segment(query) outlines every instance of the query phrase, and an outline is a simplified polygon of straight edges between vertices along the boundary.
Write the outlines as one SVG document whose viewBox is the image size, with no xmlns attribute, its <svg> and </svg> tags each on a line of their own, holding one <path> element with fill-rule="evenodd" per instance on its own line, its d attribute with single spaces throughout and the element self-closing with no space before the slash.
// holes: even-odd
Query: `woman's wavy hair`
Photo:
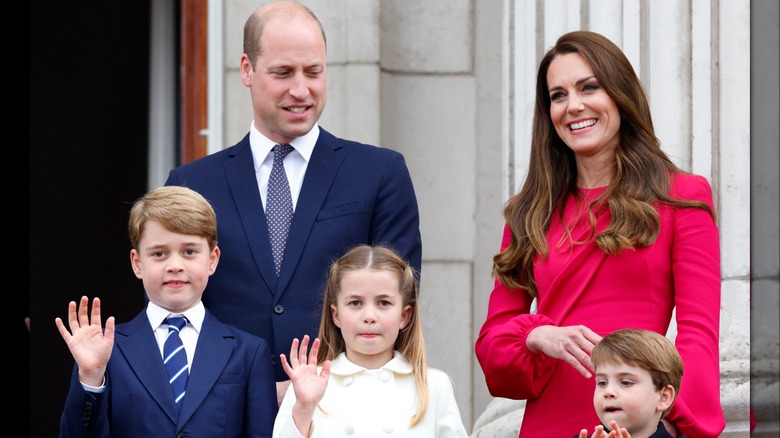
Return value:
<svg viewBox="0 0 780 438">
<path fill-rule="evenodd" d="M 592 202 L 588 211 L 591 224 L 591 236 L 605 253 L 616 254 L 622 250 L 650 246 L 658 237 L 660 222 L 659 215 L 654 206 L 663 203 L 676 207 L 702 208 L 715 217 L 714 213 L 706 203 L 672 198 L 669 193 L 672 174 L 685 172 L 676 166 L 662 150 L 654 131 L 648 100 L 643 86 L 629 61 L 619 47 L 602 35 L 588 31 L 574 31 L 561 36 L 541 60 L 537 75 L 529 170 L 520 192 L 508 201 L 504 209 L 504 216 L 512 235 L 509 246 L 494 256 L 493 275 L 508 287 L 525 290 L 533 297 L 538 296 L 533 273 L 533 264 L 536 254 L 546 258 L 548 251 L 546 235 L 555 211 L 562 216 L 564 203 L 569 195 L 577 192 L 577 171 L 574 153 L 558 135 L 550 117 L 551 102 L 547 81 L 547 74 L 550 64 L 558 55 L 578 53 L 592 69 L 600 85 L 614 101 L 621 116 L 619 136 L 620 142 L 616 152 L 613 177 L 606 191 Z M 612 220 L 606 229 L 596 235 L 594 211 L 603 207 L 609 208 Z M 570 237 L 568 227 L 564 232 Z M 578 245 L 586 242 L 570 242 Z"/>
</svg>

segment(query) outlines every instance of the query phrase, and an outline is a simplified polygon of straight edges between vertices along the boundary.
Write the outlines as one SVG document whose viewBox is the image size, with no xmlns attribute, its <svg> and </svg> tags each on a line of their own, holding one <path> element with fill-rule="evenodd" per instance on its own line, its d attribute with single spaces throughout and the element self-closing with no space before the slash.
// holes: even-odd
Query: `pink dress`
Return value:
<svg viewBox="0 0 780 438">
<path fill-rule="evenodd" d="M 497 280 L 491 294 L 487 316 L 476 342 L 475 351 L 485 375 L 487 385 L 492 396 L 527 401 L 520 437 L 572 437 L 584 428 L 590 430 L 600 422 L 593 407 L 594 378 L 586 379 L 569 365 L 540 353 L 531 353 L 526 346 L 526 334 L 540 325 L 570 326 L 583 324 L 602 336 L 622 328 L 648 329 L 666 335 L 675 306 L 677 326 L 676 345 L 685 365 L 680 393 L 666 418 L 677 426 L 681 434 L 691 437 L 717 437 L 726 425 L 720 404 L 719 325 L 721 284 L 718 228 L 707 211 L 695 208 L 674 208 L 664 205 L 656 208 L 660 215 L 660 234 L 652 246 L 608 256 L 592 242 L 577 246 L 560 245 L 563 227 L 556 212 L 548 232 L 549 258 L 535 261 L 534 273 L 538 288 L 537 312 L 531 313 L 532 298 L 525 291 L 509 289 Z M 702 176 L 679 174 L 673 180 L 671 193 L 674 198 L 698 200 L 713 206 L 711 187 Z M 579 209 L 576 197 L 572 194 L 565 205 L 564 219 L 574 226 L 571 236 L 580 241 L 587 237 L 587 216 L 577 221 Z M 605 188 L 581 190 L 589 200 L 595 199 Z M 603 230 L 610 221 L 606 210 L 598 219 L 597 230 Z M 510 243 L 510 229 L 505 226 L 501 249 Z"/>
</svg>

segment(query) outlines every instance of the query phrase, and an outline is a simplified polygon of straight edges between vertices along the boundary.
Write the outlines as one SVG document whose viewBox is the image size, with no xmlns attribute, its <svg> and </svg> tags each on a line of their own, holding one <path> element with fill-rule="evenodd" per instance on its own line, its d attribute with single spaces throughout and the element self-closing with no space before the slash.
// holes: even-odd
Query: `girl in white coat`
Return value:
<svg viewBox="0 0 780 438">
<path fill-rule="evenodd" d="M 359 245 L 349 251 L 331 266 L 325 292 L 319 337 L 313 341 L 308 355 L 309 336 L 293 340 L 289 360 L 282 354 L 280 360 L 291 382 L 279 409 L 274 426 L 273 437 L 381 437 L 385 436 L 459 438 L 467 437 L 454 396 L 452 382 L 445 372 L 427 366 L 425 346 L 418 309 L 418 279 L 413 269 L 391 249 L 380 246 Z"/>
</svg>

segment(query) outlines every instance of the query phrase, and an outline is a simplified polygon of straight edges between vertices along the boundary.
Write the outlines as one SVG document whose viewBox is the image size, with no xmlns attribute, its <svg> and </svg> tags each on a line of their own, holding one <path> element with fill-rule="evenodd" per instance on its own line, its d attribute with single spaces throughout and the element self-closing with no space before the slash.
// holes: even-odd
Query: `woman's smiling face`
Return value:
<svg viewBox="0 0 780 438">
<path fill-rule="evenodd" d="M 604 155 L 614 156 L 619 143 L 619 133 L 621 121 L 619 110 L 615 102 L 601 86 L 589 64 L 577 52 L 557 56 L 550 64 L 547 73 L 547 82 L 550 99 L 550 117 L 558 135 L 578 157 Z"/>
</svg>

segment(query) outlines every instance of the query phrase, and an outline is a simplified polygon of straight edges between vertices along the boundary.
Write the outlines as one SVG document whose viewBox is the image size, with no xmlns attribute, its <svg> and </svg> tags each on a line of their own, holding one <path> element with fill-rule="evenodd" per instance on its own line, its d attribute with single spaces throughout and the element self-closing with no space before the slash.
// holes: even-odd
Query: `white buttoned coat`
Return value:
<svg viewBox="0 0 780 438">
<path fill-rule="evenodd" d="M 394 437 L 429 438 L 466 438 L 468 435 L 464 426 L 455 400 L 452 382 L 446 372 L 433 368 L 428 369 L 429 400 L 428 411 L 422 422 L 410 430 L 409 423 L 417 408 L 416 388 L 411 365 L 396 351 L 393 359 L 379 369 L 369 370 L 350 362 L 343 352 L 331 362 L 331 372 L 326 392 L 313 418 L 312 437 L 329 438 L 371 438 Z M 279 410 L 274 425 L 273 438 L 299 438 L 303 436 L 296 428 L 292 419 L 292 408 L 295 402 L 294 390 L 290 384 Z"/>
</svg>

